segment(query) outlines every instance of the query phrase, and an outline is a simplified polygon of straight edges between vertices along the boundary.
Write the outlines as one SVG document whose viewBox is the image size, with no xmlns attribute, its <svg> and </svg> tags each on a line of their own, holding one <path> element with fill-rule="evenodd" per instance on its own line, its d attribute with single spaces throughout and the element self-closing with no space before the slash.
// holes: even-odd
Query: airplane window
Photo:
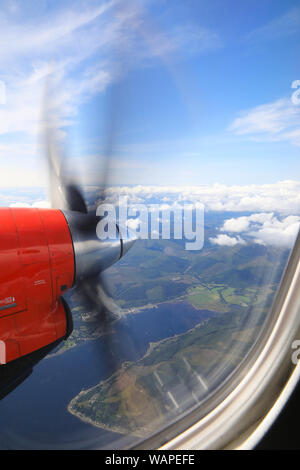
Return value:
<svg viewBox="0 0 300 470">
<path fill-rule="evenodd" d="M 17 13 L 6 9 L 2 20 L 10 35 L 19 30 L 24 33 L 24 44 L 11 52 L 12 59 L 0 83 L 0 131 L 5 139 L 0 153 L 11 153 L 11 161 L 5 161 L 0 179 L 0 223 L 2 207 L 43 210 L 51 205 L 62 210 L 73 242 L 75 264 L 75 286 L 69 290 L 69 279 L 54 278 L 52 290 L 59 289 L 72 315 L 73 330 L 69 337 L 49 352 L 0 402 L 0 448 L 69 449 L 124 449 L 162 446 L 215 409 L 251 373 L 251 359 L 262 350 L 283 307 L 298 250 L 296 241 L 300 226 L 299 137 L 300 109 L 296 41 L 300 31 L 299 9 L 292 0 L 274 3 L 272 9 L 262 2 L 195 2 L 191 0 L 184 3 L 145 1 L 142 7 L 134 0 L 124 7 L 90 1 L 83 13 L 78 2 L 63 1 L 49 13 L 45 5 L 35 11 L 32 3 L 26 15 L 26 31 Z M 116 256 L 107 243 L 98 256 L 94 240 L 110 240 L 110 228 L 121 245 Z M 47 138 L 36 147 L 38 125 L 45 125 Z M 33 28 L 37 21 L 49 29 L 49 39 Z M 66 13 L 73 27 L 59 35 Z M 88 225 L 79 224 L 74 212 L 88 218 Z M 7 311 L 0 298 L 0 325 Z M 55 193 L 61 186 L 65 192 L 62 204 Z M 293 336 L 286 336 L 286 348 L 291 351 Z M 39 115 L 41 103 L 50 126 Z M 30 54 L 30 71 L 22 62 Z M 17 67 L 27 82 L 14 76 Z M 50 196 L 45 184 L 50 173 Z M 46 15 L 50 13 L 55 29 L 48 22 Z"/>
</svg>

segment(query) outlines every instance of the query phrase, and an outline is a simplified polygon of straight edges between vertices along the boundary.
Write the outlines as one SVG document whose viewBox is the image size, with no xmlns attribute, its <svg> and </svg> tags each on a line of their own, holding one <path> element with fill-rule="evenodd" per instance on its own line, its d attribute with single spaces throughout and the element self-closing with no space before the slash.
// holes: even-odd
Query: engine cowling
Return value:
<svg viewBox="0 0 300 470">
<path fill-rule="evenodd" d="M 99 217 L 74 211 L 64 211 L 53 209 L 15 208 L 0 208 L 0 366 L 44 348 L 68 337 L 72 329 L 72 317 L 69 308 L 62 295 L 77 283 L 97 275 L 120 259 L 136 241 L 135 235 L 126 229 L 122 229 L 115 223 L 115 238 L 104 240 L 99 239 L 96 232 Z"/>
<path fill-rule="evenodd" d="M 6 363 L 37 350 L 67 336 L 71 329 L 67 308 L 61 299 L 62 294 L 72 287 L 74 280 L 74 253 L 71 235 L 65 217 L 60 210 L 47 209 L 9 208 L 0 208 L 0 329 L 1 351 L 0 363 Z"/>
</svg>

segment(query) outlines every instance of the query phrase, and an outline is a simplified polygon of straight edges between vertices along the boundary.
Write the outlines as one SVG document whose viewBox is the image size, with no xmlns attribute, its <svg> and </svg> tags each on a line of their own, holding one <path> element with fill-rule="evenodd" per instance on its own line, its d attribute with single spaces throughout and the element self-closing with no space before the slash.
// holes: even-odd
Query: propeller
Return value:
<svg viewBox="0 0 300 470">
<path fill-rule="evenodd" d="M 58 123 L 59 119 L 53 110 L 50 92 L 50 77 L 49 75 L 46 90 L 43 111 L 43 117 L 46 159 L 48 164 L 51 207 L 62 210 L 67 221 L 72 237 L 75 260 L 75 272 L 74 289 L 80 302 L 93 314 L 93 323 L 97 325 L 95 329 L 101 333 L 107 332 L 109 325 L 121 316 L 121 310 L 115 303 L 109 294 L 109 290 L 103 274 L 105 270 L 119 260 L 132 246 L 136 240 L 136 235 L 125 227 L 119 227 L 116 221 L 111 221 L 115 226 L 115 234 L 114 238 L 100 239 L 97 235 L 97 227 L 102 217 L 97 215 L 95 203 L 100 204 L 104 202 L 110 159 L 116 126 L 115 121 L 116 111 L 111 111 L 107 129 L 105 158 L 101 175 L 97 173 L 97 167 L 93 173 L 93 177 L 97 174 L 98 183 L 96 190 L 96 201 L 91 202 L 86 200 L 79 182 L 79 178 L 72 170 L 72 177 L 68 167 L 68 162 L 59 140 Z M 52 88 L 51 93 L 56 92 Z"/>
</svg>

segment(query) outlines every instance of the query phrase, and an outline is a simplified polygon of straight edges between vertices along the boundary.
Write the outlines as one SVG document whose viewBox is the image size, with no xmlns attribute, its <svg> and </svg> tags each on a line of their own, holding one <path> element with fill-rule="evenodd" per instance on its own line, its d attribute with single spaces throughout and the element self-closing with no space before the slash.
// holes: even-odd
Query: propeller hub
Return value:
<svg viewBox="0 0 300 470">
<path fill-rule="evenodd" d="M 116 223 L 115 238 L 99 239 L 96 232 L 96 228 L 100 218 L 92 214 L 88 214 L 72 211 L 62 211 L 65 217 L 69 227 L 72 239 L 75 259 L 75 283 L 91 277 L 95 276 L 112 265 L 128 252 L 136 240 L 136 236 L 127 229 L 120 230 Z"/>
</svg>

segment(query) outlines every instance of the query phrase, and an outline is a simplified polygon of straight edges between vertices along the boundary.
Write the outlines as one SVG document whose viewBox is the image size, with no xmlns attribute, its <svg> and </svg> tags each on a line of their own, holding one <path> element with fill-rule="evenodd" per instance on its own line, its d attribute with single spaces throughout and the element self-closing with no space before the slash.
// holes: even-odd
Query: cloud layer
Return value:
<svg viewBox="0 0 300 470">
<path fill-rule="evenodd" d="M 106 193 L 106 202 L 122 205 L 128 204 L 133 212 L 135 208 L 139 211 L 139 204 L 143 204 L 150 209 L 171 211 L 177 208 L 182 208 L 185 204 L 193 207 L 204 208 L 206 212 L 215 211 L 222 213 L 230 212 L 222 226 L 216 227 L 214 235 L 210 237 L 210 243 L 221 246 L 234 246 L 238 244 L 255 243 L 289 248 L 293 245 L 300 227 L 300 182 L 294 181 L 285 181 L 271 185 L 229 186 L 221 185 L 184 187 L 172 186 L 134 186 L 108 187 Z M 0 194 L 3 200 L 2 205 L 10 205 L 10 207 L 49 207 L 49 203 L 41 197 L 27 192 L 18 195 L 17 202 L 12 201 L 14 196 L 7 192 Z M 88 200 L 96 200 L 99 194 L 97 189 L 89 187 L 85 189 Z M 140 223 L 140 219 L 137 217 L 128 221 L 129 228 L 136 229 Z M 240 211 L 246 213 L 241 215 Z"/>
<path fill-rule="evenodd" d="M 291 247 L 295 241 L 300 225 L 300 182 L 290 180 L 267 185 L 231 186 L 220 185 L 180 187 L 172 186 L 128 186 L 108 188 L 107 193 L 107 201 L 118 203 L 120 197 L 128 196 L 128 203 L 133 204 L 143 203 L 148 204 L 154 203 L 159 204 L 160 210 L 165 209 L 171 210 L 186 204 L 191 204 L 195 207 L 202 207 L 203 203 L 206 212 L 212 211 L 225 212 L 245 212 L 250 214 L 234 217 L 229 217 L 217 231 L 221 232 L 210 238 L 210 243 L 222 246 L 234 246 L 238 244 L 254 243 L 284 247 Z"/>
<path fill-rule="evenodd" d="M 289 248 L 293 246 L 300 227 L 300 216 L 291 215 L 284 217 L 275 216 L 274 213 L 260 213 L 247 216 L 227 219 L 219 231 L 226 232 L 231 235 L 223 233 L 214 238 L 209 239 L 214 244 L 232 246 L 236 244 L 244 244 L 248 241 L 264 245 L 270 245 Z M 237 233 L 243 234 L 242 236 L 238 235 L 234 237 L 230 236 Z"/>
<path fill-rule="evenodd" d="M 264 212 L 277 212 L 284 215 L 300 215 L 300 182 L 291 180 L 287 180 L 272 184 L 256 185 L 231 186 L 219 184 L 195 186 L 146 186 L 142 185 L 130 186 L 121 186 L 108 188 L 107 193 L 108 198 L 118 199 L 119 196 L 128 196 L 130 202 L 142 202 L 157 198 L 169 207 L 178 204 L 188 203 L 204 205 L 206 211 L 239 212 L 249 212 L 253 213 Z"/>
</svg>

